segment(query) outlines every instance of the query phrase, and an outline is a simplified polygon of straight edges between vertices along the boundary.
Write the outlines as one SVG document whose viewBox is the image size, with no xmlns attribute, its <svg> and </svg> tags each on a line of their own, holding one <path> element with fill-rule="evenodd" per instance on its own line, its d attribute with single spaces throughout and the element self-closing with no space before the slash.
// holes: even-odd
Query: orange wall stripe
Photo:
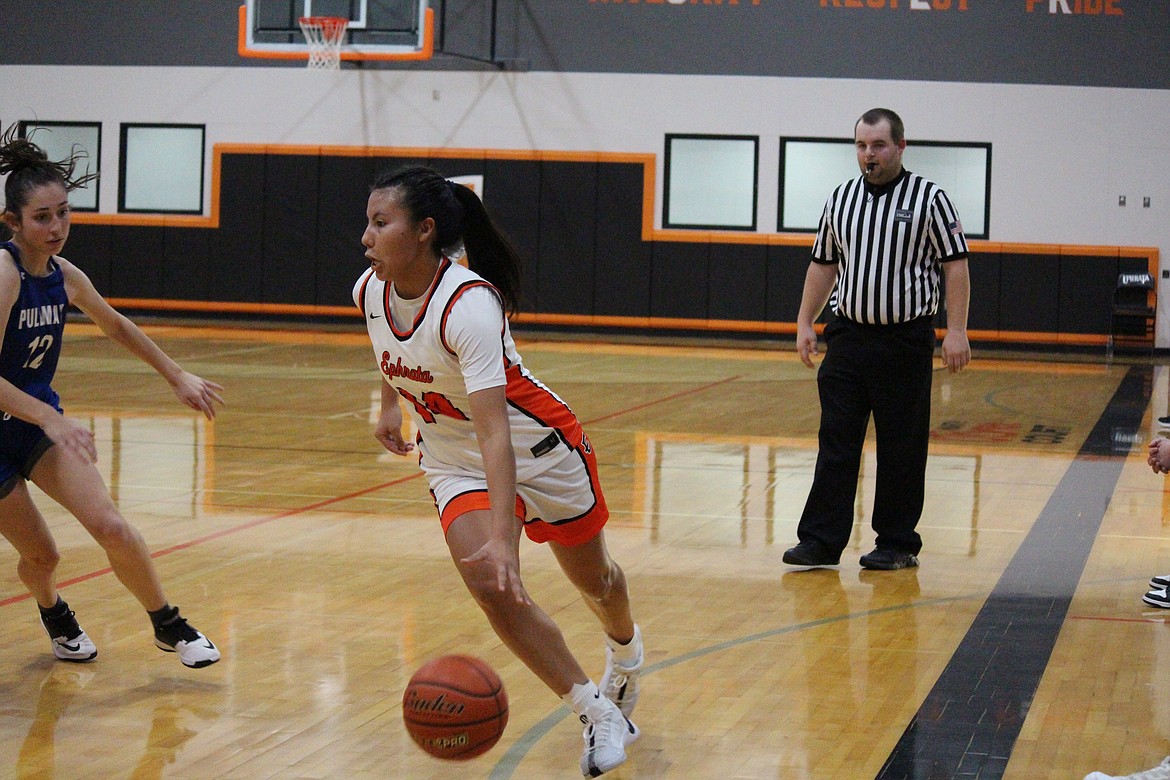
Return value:
<svg viewBox="0 0 1170 780">
<path fill-rule="evenodd" d="M 106 299 L 114 308 L 201 312 L 213 312 L 289 315 L 330 316 L 361 317 L 361 312 L 352 306 L 335 306 L 300 304 L 261 303 L 249 302 L 215 302 L 165 299 L 121 298 L 111 297 Z"/>
<path fill-rule="evenodd" d="M 510 320 L 519 325 L 539 325 L 664 330 L 684 330 L 704 332 L 724 332 L 755 333 L 767 335 L 795 335 L 797 325 L 792 322 L 625 316 L 521 312 L 514 315 Z M 175 311 L 293 316 L 323 316 L 361 319 L 361 312 L 351 306 L 338 306 L 237 302 L 214 302 L 164 299 L 106 298 L 114 308 L 129 310 Z M 1109 337 L 1104 334 L 1067 334 L 1047 332 L 995 331 L 970 330 L 968 335 L 974 341 L 1028 344 L 1049 343 L 1084 346 L 1105 346 Z M 946 330 L 936 329 L 940 338 Z M 815 327 L 819 333 L 823 326 L 819 324 Z"/>
</svg>

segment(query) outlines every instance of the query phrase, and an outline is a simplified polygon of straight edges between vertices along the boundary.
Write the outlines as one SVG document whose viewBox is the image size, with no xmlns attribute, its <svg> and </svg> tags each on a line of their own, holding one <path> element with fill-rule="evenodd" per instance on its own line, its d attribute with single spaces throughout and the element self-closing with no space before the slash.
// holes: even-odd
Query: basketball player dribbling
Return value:
<svg viewBox="0 0 1170 780">
<path fill-rule="evenodd" d="M 523 367 L 508 328 L 507 312 L 514 310 L 519 293 L 520 260 L 473 192 L 425 167 L 411 167 L 380 177 L 370 190 L 363 243 L 371 266 L 354 285 L 354 301 L 363 312 L 383 381 L 375 436 L 392 454 L 407 455 L 416 447 L 402 437 L 401 397 L 418 429 L 419 462 L 430 484 L 451 556 L 465 584 L 499 637 L 585 723 L 581 773 L 595 777 L 620 765 L 639 730 L 627 719 L 636 702 L 643 655 L 640 633 L 632 618 L 625 576 L 606 548 L 603 529 L 608 513 L 598 480 L 596 459 L 590 443 L 570 408 Z M 606 669 L 600 685 L 594 685 L 570 651 L 558 626 L 528 596 L 518 571 L 521 530 L 533 541 L 549 544 L 562 569 L 600 621 L 606 634 Z M 471 271 L 449 259 L 460 247 L 465 248 Z"/>
</svg>

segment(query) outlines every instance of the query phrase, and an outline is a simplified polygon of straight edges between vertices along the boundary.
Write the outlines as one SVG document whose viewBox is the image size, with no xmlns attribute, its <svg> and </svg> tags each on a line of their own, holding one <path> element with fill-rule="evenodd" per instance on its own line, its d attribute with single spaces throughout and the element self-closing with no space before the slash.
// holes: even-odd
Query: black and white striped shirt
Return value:
<svg viewBox="0 0 1170 780">
<path fill-rule="evenodd" d="M 834 293 L 834 311 L 839 315 L 862 324 L 895 324 L 937 313 L 941 262 L 965 258 L 969 250 L 956 210 L 945 192 L 931 181 L 905 170 L 898 179 L 876 188 L 867 186 L 862 176 L 841 184 L 828 199 L 813 249 L 813 262 L 838 265 L 837 287 Z"/>
</svg>

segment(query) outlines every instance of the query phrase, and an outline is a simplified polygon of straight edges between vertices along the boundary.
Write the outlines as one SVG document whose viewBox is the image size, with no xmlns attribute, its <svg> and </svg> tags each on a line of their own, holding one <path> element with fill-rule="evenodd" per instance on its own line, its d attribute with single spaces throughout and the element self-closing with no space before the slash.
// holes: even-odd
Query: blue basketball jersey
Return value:
<svg viewBox="0 0 1170 780">
<path fill-rule="evenodd" d="M 0 248 L 6 249 L 13 257 L 20 275 L 20 294 L 9 316 L 0 351 L 0 376 L 27 393 L 57 408 L 59 399 L 51 384 L 58 363 L 68 302 L 61 268 L 53 259 L 49 261 L 49 275 L 38 278 L 26 272 L 21 263 L 19 249 L 11 241 L 0 243 Z"/>
</svg>

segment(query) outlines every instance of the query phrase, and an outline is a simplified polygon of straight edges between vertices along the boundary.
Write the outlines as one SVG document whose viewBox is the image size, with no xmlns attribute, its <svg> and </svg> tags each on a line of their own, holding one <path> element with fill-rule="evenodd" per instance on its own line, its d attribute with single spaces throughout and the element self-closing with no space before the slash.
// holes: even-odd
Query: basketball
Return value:
<svg viewBox="0 0 1170 780">
<path fill-rule="evenodd" d="M 508 719 L 508 700 L 501 679 L 487 663 L 477 658 L 464 655 L 445 655 L 430 661 L 419 668 L 410 679 L 403 696 L 403 718 L 406 729 L 414 741 L 426 752 L 441 759 L 464 760 L 479 756 L 495 745 L 505 729 Z"/>
</svg>

